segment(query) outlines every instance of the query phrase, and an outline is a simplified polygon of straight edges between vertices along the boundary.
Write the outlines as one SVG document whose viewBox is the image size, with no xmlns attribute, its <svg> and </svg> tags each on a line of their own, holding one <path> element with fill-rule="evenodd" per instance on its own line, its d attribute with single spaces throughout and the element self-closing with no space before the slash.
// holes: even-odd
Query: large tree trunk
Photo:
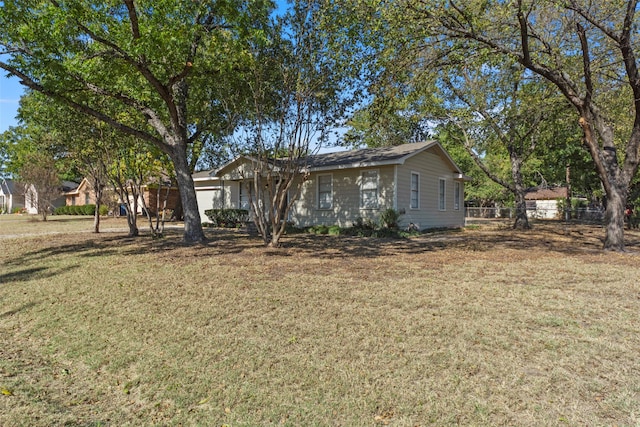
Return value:
<svg viewBox="0 0 640 427">
<path fill-rule="evenodd" d="M 606 205 L 604 221 L 606 230 L 604 245 L 605 250 L 624 251 L 624 212 L 626 204 L 628 190 L 627 185 L 621 184 L 612 184 L 606 187 L 610 190 L 606 192 Z"/>
<path fill-rule="evenodd" d="M 183 241 L 190 243 L 205 242 L 206 240 L 201 222 L 194 185 L 186 155 L 186 151 L 183 146 L 177 145 L 169 154 L 173 163 L 180 195 L 184 218 L 184 228 Z"/>
<path fill-rule="evenodd" d="M 637 169 L 637 153 L 632 150 L 627 149 L 626 170 L 620 168 L 617 152 L 614 143 L 613 130 L 609 125 L 605 125 L 601 117 L 590 116 L 589 112 L 585 112 L 578 121 L 584 132 L 584 141 L 596 165 L 596 170 L 605 190 L 606 198 L 606 204 L 604 221 L 605 231 L 604 249 L 614 251 L 624 251 L 624 212 L 626 205 L 630 181 Z M 636 126 L 633 132 L 628 146 L 637 148 L 640 137 Z M 597 137 L 591 125 L 595 121 L 598 133 L 603 142 L 603 148 L 599 146 Z"/>
<path fill-rule="evenodd" d="M 528 220 L 526 209 L 526 202 L 523 191 L 516 194 L 516 214 L 513 229 L 522 230 L 528 230 L 532 228 Z"/>
</svg>

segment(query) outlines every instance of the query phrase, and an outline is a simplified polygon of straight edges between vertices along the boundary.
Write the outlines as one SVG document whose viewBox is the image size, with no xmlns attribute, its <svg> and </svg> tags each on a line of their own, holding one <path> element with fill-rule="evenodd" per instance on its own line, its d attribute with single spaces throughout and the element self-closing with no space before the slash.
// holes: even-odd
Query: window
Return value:
<svg viewBox="0 0 640 427">
<path fill-rule="evenodd" d="M 85 205 L 91 204 L 90 203 L 90 194 L 89 192 L 85 192 Z"/>
<path fill-rule="evenodd" d="M 411 180 L 410 209 L 419 209 L 419 174 L 411 172 Z"/>
<path fill-rule="evenodd" d="M 76 197 L 75 195 L 71 197 L 71 205 L 74 206 L 76 205 Z"/>
<path fill-rule="evenodd" d="M 250 197 L 250 186 L 249 188 L 250 183 L 246 183 L 246 187 L 244 182 L 239 182 L 239 209 L 251 210 Z"/>
<path fill-rule="evenodd" d="M 332 207 L 333 196 L 332 195 L 332 175 L 328 174 L 329 175 L 318 175 L 317 192 L 318 190 L 318 209 L 331 209 Z"/>
<path fill-rule="evenodd" d="M 461 186 L 459 182 L 455 182 L 454 185 L 454 209 L 456 210 L 460 210 L 461 190 Z"/>
<path fill-rule="evenodd" d="M 445 204 L 446 199 L 445 195 L 446 183 L 445 179 L 440 178 L 442 179 L 439 179 L 439 210 L 445 211 L 446 207 L 446 202 Z"/>
<path fill-rule="evenodd" d="M 378 209 L 378 170 L 373 170 L 371 171 L 363 171 L 361 174 L 361 200 L 360 207 L 363 209 Z"/>
</svg>

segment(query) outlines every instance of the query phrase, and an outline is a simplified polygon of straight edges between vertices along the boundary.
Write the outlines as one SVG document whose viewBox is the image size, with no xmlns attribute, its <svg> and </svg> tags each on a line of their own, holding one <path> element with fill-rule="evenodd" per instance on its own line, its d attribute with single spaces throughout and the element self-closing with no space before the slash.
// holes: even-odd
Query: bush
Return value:
<svg viewBox="0 0 640 427">
<path fill-rule="evenodd" d="M 224 227 L 233 228 L 238 227 L 248 222 L 249 216 L 248 210 L 242 209 L 211 209 L 205 210 L 205 214 L 210 220 L 214 227 Z"/>
<path fill-rule="evenodd" d="M 84 215 L 93 216 L 95 213 L 95 208 L 96 208 L 94 204 L 90 204 L 86 205 L 81 205 L 63 206 L 59 207 L 54 210 L 54 215 Z M 105 205 L 101 205 L 99 211 L 100 215 L 104 215 L 108 214 L 109 208 Z"/>
<path fill-rule="evenodd" d="M 328 227 L 328 234 L 331 235 L 338 235 L 342 234 L 342 228 L 336 225 L 335 225 Z"/>
<path fill-rule="evenodd" d="M 316 225 L 308 228 L 307 231 L 312 234 L 323 235 L 329 234 L 329 227 L 325 225 Z"/>
<path fill-rule="evenodd" d="M 393 208 L 389 208 L 382 213 L 380 217 L 380 222 L 382 227 L 385 227 L 389 229 L 399 229 L 399 221 L 401 214 Z"/>
<path fill-rule="evenodd" d="M 84 215 L 89 215 L 93 216 L 95 214 L 95 210 L 96 208 L 94 204 L 88 204 L 83 206 L 82 213 Z"/>
</svg>

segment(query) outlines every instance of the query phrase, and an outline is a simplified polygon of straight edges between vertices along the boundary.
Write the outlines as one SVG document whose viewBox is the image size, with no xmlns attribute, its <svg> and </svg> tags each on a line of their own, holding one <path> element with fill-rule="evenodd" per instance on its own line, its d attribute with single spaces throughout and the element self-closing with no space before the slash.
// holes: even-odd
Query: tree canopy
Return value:
<svg viewBox="0 0 640 427">
<path fill-rule="evenodd" d="M 221 124 L 227 122 L 222 105 L 242 93 L 243 84 L 236 72 L 243 67 L 247 46 L 252 41 L 261 37 L 273 7 L 271 1 L 251 1 L 223 0 L 211 2 L 155 0 L 151 1 L 95 2 L 73 1 L 58 2 L 13 0 L 4 2 L 0 11 L 0 38 L 1 68 L 18 77 L 29 88 L 66 104 L 77 111 L 94 117 L 135 138 L 155 145 L 170 157 L 174 165 L 184 210 L 186 242 L 204 240 L 190 169 L 189 148 L 203 135 L 222 131 Z"/>
</svg>

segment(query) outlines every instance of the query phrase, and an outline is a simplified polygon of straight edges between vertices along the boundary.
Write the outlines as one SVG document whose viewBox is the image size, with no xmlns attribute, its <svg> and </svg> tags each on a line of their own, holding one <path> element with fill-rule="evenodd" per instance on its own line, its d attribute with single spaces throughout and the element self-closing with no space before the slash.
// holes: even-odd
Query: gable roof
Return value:
<svg viewBox="0 0 640 427">
<path fill-rule="evenodd" d="M 461 174 L 462 172 L 441 145 L 436 140 L 426 142 L 403 144 L 396 146 L 387 147 L 369 148 L 340 152 L 312 155 L 307 158 L 307 167 L 309 171 L 319 171 L 323 170 L 368 167 L 386 165 L 403 164 L 407 159 L 416 155 L 428 149 L 433 148 L 437 149 L 450 164 L 456 172 Z"/>
<path fill-rule="evenodd" d="M 461 179 L 470 180 L 463 173 L 446 151 L 436 140 L 424 142 L 405 144 L 388 147 L 366 148 L 347 151 L 317 154 L 301 159 L 301 167 L 310 172 L 324 171 L 340 169 L 371 167 L 386 165 L 401 165 L 409 158 L 429 149 L 435 149 L 443 159 Z M 239 156 L 216 170 L 199 172 L 193 175 L 194 180 L 203 180 L 221 176 L 223 171 L 243 162 L 254 160 L 249 156 Z M 273 162 L 273 166 L 277 168 L 278 158 Z"/>
<path fill-rule="evenodd" d="M 5 179 L 3 178 L 0 182 L 0 190 L 1 190 L 3 194 L 7 195 L 12 194 L 15 192 L 15 183 L 13 180 L 9 179 Z"/>
<path fill-rule="evenodd" d="M 89 185 L 87 178 L 85 176 L 79 184 L 69 181 L 63 181 L 63 191 L 65 196 L 68 195 L 74 195 L 78 194 L 81 190 L 81 188 Z M 65 185 L 65 183 L 74 184 L 72 185 Z"/>
</svg>

